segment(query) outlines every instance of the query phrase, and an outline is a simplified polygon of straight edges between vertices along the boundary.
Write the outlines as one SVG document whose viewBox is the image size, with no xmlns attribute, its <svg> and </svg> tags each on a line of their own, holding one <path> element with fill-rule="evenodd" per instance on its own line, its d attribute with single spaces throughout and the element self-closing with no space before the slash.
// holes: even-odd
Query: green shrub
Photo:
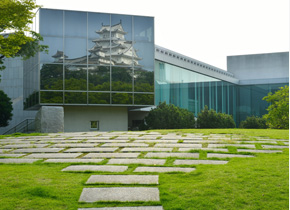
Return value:
<svg viewBox="0 0 290 210">
<path fill-rule="evenodd" d="M 1 90 L 0 91 L 0 127 L 5 127 L 9 125 L 9 121 L 13 119 L 12 118 L 13 114 L 12 115 L 13 108 L 11 99 Z"/>
<path fill-rule="evenodd" d="M 241 122 L 239 127 L 241 128 L 256 129 L 263 129 L 267 128 L 266 121 L 265 119 L 257 117 L 258 116 L 252 116 L 250 117 L 248 116 L 245 121 L 243 121 Z"/>
<path fill-rule="evenodd" d="M 166 102 L 164 102 L 159 104 L 156 108 L 151 110 L 148 115 L 145 119 L 146 125 L 141 126 L 141 128 L 154 129 L 173 129 L 190 128 L 194 128 L 195 126 L 195 121 L 194 114 L 187 110 L 182 108 L 176 107 L 175 105 L 171 104 L 166 105 Z"/>
<path fill-rule="evenodd" d="M 232 116 L 224 113 L 216 113 L 216 111 L 212 109 L 210 111 L 206 105 L 203 110 L 198 115 L 197 122 L 197 126 L 200 128 L 235 128 L 236 126 Z"/>
</svg>

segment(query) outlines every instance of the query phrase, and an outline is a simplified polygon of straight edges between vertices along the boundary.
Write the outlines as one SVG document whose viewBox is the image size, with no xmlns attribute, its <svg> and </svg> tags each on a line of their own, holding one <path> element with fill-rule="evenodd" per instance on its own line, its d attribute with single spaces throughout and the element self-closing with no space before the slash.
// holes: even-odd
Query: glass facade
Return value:
<svg viewBox="0 0 290 210">
<path fill-rule="evenodd" d="M 198 73 L 156 60 L 155 63 L 155 104 L 159 104 L 159 102 L 164 102 L 173 104 L 182 108 L 188 109 L 196 115 L 207 105 L 209 109 L 213 109 L 219 112 L 226 113 L 232 115 L 238 127 L 240 121 L 245 120 L 247 116 L 253 116 L 251 115 L 261 116 L 267 113 L 266 108 L 270 105 L 261 99 L 269 93 L 277 91 L 279 87 L 287 85 L 287 83 L 283 84 L 244 85 L 237 85 Z"/>
<path fill-rule="evenodd" d="M 49 46 L 49 54 L 42 53 L 34 59 L 34 67 L 28 66 L 26 72 L 37 79 L 34 81 L 30 81 L 34 88 L 26 88 L 29 90 L 25 94 L 26 102 L 25 109 L 38 104 L 43 105 L 55 104 L 58 105 L 73 104 L 118 105 L 143 106 L 154 105 L 154 18 L 150 17 L 112 14 L 44 9 L 40 9 L 39 14 L 39 33 L 43 36 L 44 40 L 41 44 Z"/>
</svg>

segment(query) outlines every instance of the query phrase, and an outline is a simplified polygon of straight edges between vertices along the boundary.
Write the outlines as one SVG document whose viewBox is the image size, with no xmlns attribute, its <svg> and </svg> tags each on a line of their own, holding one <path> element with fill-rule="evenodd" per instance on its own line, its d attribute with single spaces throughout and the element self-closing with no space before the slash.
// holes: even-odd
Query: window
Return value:
<svg viewBox="0 0 290 210">
<path fill-rule="evenodd" d="M 91 130 L 99 130 L 99 121 L 91 121 Z"/>
</svg>

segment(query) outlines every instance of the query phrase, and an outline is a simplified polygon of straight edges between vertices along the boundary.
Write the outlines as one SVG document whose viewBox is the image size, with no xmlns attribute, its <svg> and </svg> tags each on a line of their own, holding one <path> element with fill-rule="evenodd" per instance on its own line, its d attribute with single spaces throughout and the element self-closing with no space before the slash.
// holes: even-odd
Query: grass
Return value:
<svg viewBox="0 0 290 210">
<path fill-rule="evenodd" d="M 46 136 L 49 134 L 43 133 L 14 133 L 12 134 L 4 135 L 0 135 L 0 139 L 3 139 L 9 137 L 14 137 L 29 136 Z"/>
<path fill-rule="evenodd" d="M 62 164 L 42 163 L 38 162 L 33 164 L 4 164 L 0 165 L 0 189 L 1 210 L 21 209 L 22 210 L 45 210 L 49 209 L 56 210 L 98 207 L 129 206 L 162 205 L 165 210 L 189 210 L 193 209 L 204 210 L 211 210 L 220 209 L 224 210 L 241 209 L 264 209 L 268 210 L 277 209 L 289 209 L 289 150 L 284 148 L 283 153 L 269 154 L 256 154 L 256 158 L 232 158 L 227 165 L 197 165 L 196 170 L 190 173 L 163 173 L 159 174 L 159 186 L 161 202 L 143 202 L 127 203 L 113 202 L 107 203 L 103 202 L 90 204 L 82 203 L 77 203 L 83 188 L 88 187 L 123 186 L 125 185 L 85 185 L 85 183 L 92 174 L 117 174 L 115 173 L 104 173 L 98 172 L 76 173 L 61 172 L 60 170 L 71 164 Z M 245 133 L 249 133 L 255 136 L 265 135 L 263 131 L 273 138 L 289 139 L 288 131 L 269 130 L 259 130 L 229 129 L 229 134 L 234 133 L 249 136 Z M 217 131 L 218 133 L 226 132 L 226 129 L 204 130 L 198 129 L 196 133 L 207 133 Z M 137 174 L 132 172 L 138 165 L 129 165 L 129 169 L 125 172 L 118 174 Z M 175 158 L 166 158 L 166 165 L 172 165 Z M 207 151 L 199 151 L 201 158 L 206 156 Z M 179 133 L 189 133 L 193 130 L 178 130 Z M 228 147 L 231 152 L 236 152 L 236 147 Z M 139 173 L 142 174 L 153 174 L 151 173 Z M 258 148 L 261 145 L 255 144 Z"/>
</svg>

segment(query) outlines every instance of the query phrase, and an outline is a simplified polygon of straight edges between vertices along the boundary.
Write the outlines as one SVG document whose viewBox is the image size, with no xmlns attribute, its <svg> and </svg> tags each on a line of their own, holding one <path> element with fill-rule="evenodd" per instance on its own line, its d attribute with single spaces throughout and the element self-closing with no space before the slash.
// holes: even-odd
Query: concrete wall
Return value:
<svg viewBox="0 0 290 210">
<path fill-rule="evenodd" d="M 250 55 L 228 56 L 227 59 L 227 70 L 233 73 L 235 77 L 239 79 L 241 84 L 250 84 L 281 83 L 288 82 L 289 76 L 289 52 L 283 52 L 279 53 L 258 54 Z"/>
<path fill-rule="evenodd" d="M 99 131 L 128 131 L 128 111 L 127 107 L 101 107 L 79 106 L 64 106 L 64 132 L 75 132 L 92 131 L 90 128 L 90 121 L 99 121 Z"/>
</svg>

